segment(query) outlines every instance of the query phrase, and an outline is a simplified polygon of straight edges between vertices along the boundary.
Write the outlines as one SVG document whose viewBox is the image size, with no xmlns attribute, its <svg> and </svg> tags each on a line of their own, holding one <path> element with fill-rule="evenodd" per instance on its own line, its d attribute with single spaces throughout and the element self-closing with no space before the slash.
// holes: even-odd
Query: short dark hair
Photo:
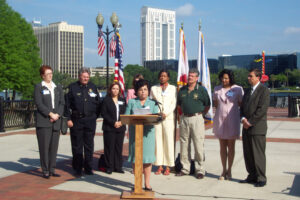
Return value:
<svg viewBox="0 0 300 200">
<path fill-rule="evenodd" d="M 132 86 L 135 87 L 135 83 L 136 81 L 134 80 L 138 79 L 141 80 L 139 79 L 144 79 L 143 75 L 139 73 L 137 74 L 133 77 Z"/>
<path fill-rule="evenodd" d="M 137 96 L 138 91 L 141 87 L 146 86 L 147 86 L 149 93 L 150 95 L 150 86 L 148 81 L 143 79 L 141 79 L 137 81 L 134 86 L 135 94 Z"/>
<path fill-rule="evenodd" d="M 261 80 L 262 74 L 261 70 L 260 70 L 256 68 L 252 68 L 254 69 L 250 69 L 249 72 L 249 73 L 254 72 L 255 76 L 260 78 Z"/>
<path fill-rule="evenodd" d="M 189 73 L 196 73 L 198 78 L 199 76 L 199 72 L 197 68 L 191 68 L 190 70 L 189 68 Z"/>
<path fill-rule="evenodd" d="M 160 70 L 160 71 L 158 75 L 158 79 L 159 79 L 162 73 L 166 73 L 169 78 L 170 76 L 170 74 L 168 70 L 164 69 Z"/>
<path fill-rule="evenodd" d="M 218 79 L 219 77 L 219 79 L 221 82 L 224 75 L 225 74 L 227 74 L 229 78 L 230 85 L 234 85 L 235 84 L 234 75 L 233 71 L 228 69 L 223 69 L 219 74 Z"/>
<path fill-rule="evenodd" d="M 111 91 L 113 86 L 118 85 L 119 89 L 119 93 L 118 96 L 121 96 L 121 87 L 119 83 L 120 82 L 113 82 L 109 87 L 107 91 L 107 95 L 111 97 L 112 95 Z"/>
<path fill-rule="evenodd" d="M 46 65 L 42 65 L 39 70 L 41 78 L 43 75 L 44 75 L 46 70 L 51 70 L 53 73 L 53 70 L 50 66 Z"/>
</svg>

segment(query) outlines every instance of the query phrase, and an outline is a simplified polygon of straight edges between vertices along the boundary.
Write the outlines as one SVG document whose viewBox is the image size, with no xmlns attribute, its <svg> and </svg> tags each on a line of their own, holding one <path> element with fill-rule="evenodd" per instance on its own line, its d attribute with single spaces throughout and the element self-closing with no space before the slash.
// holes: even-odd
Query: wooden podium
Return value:
<svg viewBox="0 0 300 200">
<path fill-rule="evenodd" d="M 152 125 L 157 124 L 158 120 L 160 116 L 158 115 L 120 115 L 121 120 L 122 124 L 135 125 L 135 174 L 134 191 L 128 192 L 130 191 L 123 191 L 121 198 L 122 199 L 154 199 L 154 192 L 152 191 L 146 191 L 142 189 L 143 171 L 143 129 L 144 125 Z"/>
</svg>

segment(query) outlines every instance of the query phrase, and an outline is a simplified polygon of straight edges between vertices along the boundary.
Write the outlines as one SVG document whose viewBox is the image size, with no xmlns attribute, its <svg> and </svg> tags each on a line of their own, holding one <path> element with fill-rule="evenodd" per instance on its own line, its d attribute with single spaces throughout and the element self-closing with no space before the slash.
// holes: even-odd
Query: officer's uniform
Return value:
<svg viewBox="0 0 300 200">
<path fill-rule="evenodd" d="M 182 171 L 185 175 L 190 173 L 190 144 L 190 141 L 191 138 L 194 144 L 195 154 L 195 173 L 205 175 L 204 162 L 204 141 L 205 133 L 204 120 L 202 114 L 206 106 L 210 106 L 210 100 L 206 89 L 198 84 L 197 83 L 193 91 L 189 91 L 187 85 L 181 88 L 178 94 L 178 100 L 177 102 L 181 109 L 183 113 L 181 117 L 180 126 L 180 161 L 183 166 Z"/>
<path fill-rule="evenodd" d="M 94 138 L 96 126 L 96 120 L 100 112 L 100 99 L 99 94 L 95 85 L 90 82 L 86 85 L 82 85 L 79 80 L 69 85 L 68 90 L 66 96 L 66 103 L 65 116 L 68 117 L 68 120 L 72 120 L 74 127 L 70 128 L 71 136 L 71 141 L 73 158 L 72 165 L 74 169 L 79 175 L 82 171 L 83 166 L 86 173 L 90 173 L 92 170 L 93 157 L 94 147 Z M 83 148 L 84 150 L 84 157 L 83 154 Z"/>
</svg>

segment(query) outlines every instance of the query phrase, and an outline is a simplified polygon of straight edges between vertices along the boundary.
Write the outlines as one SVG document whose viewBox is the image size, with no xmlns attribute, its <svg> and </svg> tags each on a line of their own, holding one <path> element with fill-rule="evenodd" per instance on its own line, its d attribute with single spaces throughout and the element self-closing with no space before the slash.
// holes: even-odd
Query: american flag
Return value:
<svg viewBox="0 0 300 200">
<path fill-rule="evenodd" d="M 122 47 L 119 33 L 116 33 L 115 36 L 116 43 L 115 58 L 115 74 L 114 81 L 119 82 L 119 83 L 121 87 L 121 92 L 124 97 L 125 87 L 125 82 L 123 72 L 122 56 L 123 52 L 123 47 Z"/>
<path fill-rule="evenodd" d="M 102 56 L 105 49 L 105 43 L 103 38 L 103 34 L 101 30 L 102 27 L 98 25 L 98 55 L 101 56 Z"/>
<path fill-rule="evenodd" d="M 109 56 L 111 57 L 115 57 L 116 47 L 116 36 L 117 38 L 116 34 L 114 34 L 111 39 L 110 44 L 110 52 Z M 122 53 L 122 55 L 124 51 L 123 46 L 121 41 L 119 41 L 120 43 Z"/>
</svg>

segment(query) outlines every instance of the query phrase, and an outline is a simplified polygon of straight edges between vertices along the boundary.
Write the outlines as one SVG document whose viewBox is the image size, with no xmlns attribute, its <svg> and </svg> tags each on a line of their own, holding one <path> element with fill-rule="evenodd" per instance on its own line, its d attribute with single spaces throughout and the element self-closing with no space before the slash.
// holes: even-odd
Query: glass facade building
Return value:
<svg viewBox="0 0 300 200">
<path fill-rule="evenodd" d="M 300 54 L 298 53 L 294 53 L 290 54 L 286 54 L 270 55 L 265 55 L 265 71 L 266 75 L 277 74 L 284 73 L 286 69 L 300 69 Z M 220 56 L 219 59 L 219 67 L 218 65 L 219 70 L 226 69 L 233 69 L 243 68 L 248 69 L 255 68 L 262 69 L 262 62 L 255 62 L 255 60 L 260 59 L 262 55 L 258 54 L 254 54 L 252 55 L 248 55 L 226 56 Z"/>
<path fill-rule="evenodd" d="M 160 60 L 144 61 L 144 67 L 149 69 L 151 71 L 159 71 L 162 69 L 172 70 L 177 72 L 178 70 L 178 60 L 172 59 L 168 60 Z M 210 69 L 210 73 L 217 73 L 218 67 L 218 60 L 216 59 L 208 59 L 208 64 Z M 189 67 L 192 68 L 197 68 L 197 60 L 189 60 Z"/>
</svg>

